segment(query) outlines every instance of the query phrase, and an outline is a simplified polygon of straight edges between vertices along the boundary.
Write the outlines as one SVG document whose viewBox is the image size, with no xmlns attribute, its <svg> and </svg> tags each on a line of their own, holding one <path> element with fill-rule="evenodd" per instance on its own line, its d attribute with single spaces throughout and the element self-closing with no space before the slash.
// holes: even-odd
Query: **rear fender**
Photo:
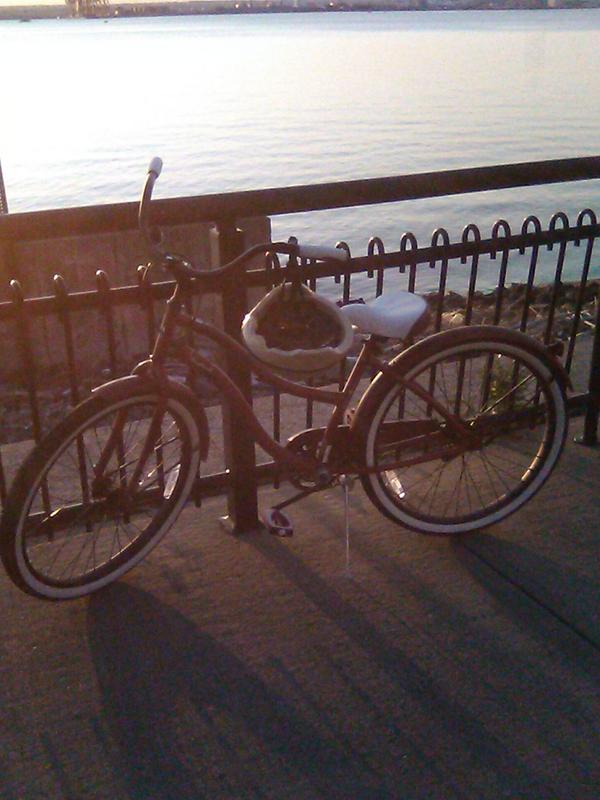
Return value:
<svg viewBox="0 0 600 800">
<path fill-rule="evenodd" d="M 407 369 L 428 355 L 430 348 L 436 351 L 459 344 L 478 342 L 484 339 L 491 340 L 521 348 L 535 355 L 548 369 L 558 381 L 563 391 L 572 388 L 569 374 L 555 353 L 556 348 L 551 345 L 547 346 L 522 332 L 498 326 L 485 325 L 481 326 L 467 326 L 434 334 L 409 348 L 394 361 L 403 360 L 402 370 Z"/>
<path fill-rule="evenodd" d="M 161 380 L 155 379 L 148 375 L 132 375 L 110 381 L 94 389 L 92 393 L 94 397 L 101 397 L 109 401 L 116 401 L 133 394 L 141 394 L 149 392 L 169 394 L 179 399 L 188 406 L 194 417 L 200 433 L 199 442 L 201 460 L 206 460 L 208 454 L 210 437 L 206 411 L 197 396 L 185 385 L 171 379 Z"/>
</svg>

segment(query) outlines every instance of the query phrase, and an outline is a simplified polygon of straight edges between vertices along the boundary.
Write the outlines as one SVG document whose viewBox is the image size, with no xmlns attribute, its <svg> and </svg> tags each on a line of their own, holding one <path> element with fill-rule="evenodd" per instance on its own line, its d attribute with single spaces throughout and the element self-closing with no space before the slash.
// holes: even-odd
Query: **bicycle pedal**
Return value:
<svg viewBox="0 0 600 800">
<path fill-rule="evenodd" d="M 271 535 L 277 536 L 283 538 L 290 538 L 293 534 L 293 524 L 287 515 L 280 510 L 275 508 L 269 508 L 261 513 L 261 520 Z"/>
</svg>

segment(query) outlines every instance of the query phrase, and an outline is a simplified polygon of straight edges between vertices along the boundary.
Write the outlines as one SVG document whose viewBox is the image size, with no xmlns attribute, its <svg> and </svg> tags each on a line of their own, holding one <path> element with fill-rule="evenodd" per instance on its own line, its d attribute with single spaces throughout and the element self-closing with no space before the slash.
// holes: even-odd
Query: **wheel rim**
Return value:
<svg viewBox="0 0 600 800">
<path fill-rule="evenodd" d="M 120 574 L 140 559 L 166 531 L 178 509 L 179 501 L 193 478 L 189 469 L 192 450 L 185 410 L 175 403 L 150 396 L 126 400 L 100 412 L 80 425 L 62 446 L 39 476 L 29 495 L 22 518 L 19 554 L 28 580 L 35 588 L 50 587 L 59 592 L 79 589 L 84 586 L 99 587 Z M 159 421 L 156 441 L 133 492 L 126 488 L 132 477 L 153 417 Z M 100 478 L 94 476 L 94 468 L 119 414 L 122 421 L 122 431 Z"/>
<path fill-rule="evenodd" d="M 456 437 L 440 415 L 412 392 L 396 387 L 389 392 L 377 412 L 368 437 L 367 450 L 368 465 L 379 470 L 369 478 L 372 489 L 384 507 L 395 517 L 432 532 L 472 529 L 498 520 L 519 507 L 544 482 L 560 452 L 565 431 L 558 431 L 555 407 L 560 390 L 541 363 L 519 350 L 497 344 L 463 345 L 433 356 L 408 372 L 407 376 L 429 391 L 451 411 L 459 411 L 461 418 L 469 421 L 479 440 L 480 446 L 467 445 Z M 429 441 L 435 431 L 437 456 L 424 462 L 386 470 L 386 464 L 397 463 L 399 458 L 426 458 L 426 437 L 414 437 L 411 442 L 403 441 L 402 450 L 386 441 L 385 427 L 398 416 L 399 409 L 408 420 L 429 421 Z M 501 432 L 511 418 L 513 423 L 506 432 Z"/>
</svg>

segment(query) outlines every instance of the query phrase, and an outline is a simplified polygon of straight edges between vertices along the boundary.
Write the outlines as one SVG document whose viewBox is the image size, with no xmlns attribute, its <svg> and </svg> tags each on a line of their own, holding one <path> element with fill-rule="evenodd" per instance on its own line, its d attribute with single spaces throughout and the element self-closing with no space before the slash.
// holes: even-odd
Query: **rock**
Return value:
<svg viewBox="0 0 600 800">
<path fill-rule="evenodd" d="M 465 321 L 465 317 L 463 312 L 459 311 L 447 311 L 442 314 L 442 328 L 444 329 L 458 327 L 464 325 Z"/>
</svg>

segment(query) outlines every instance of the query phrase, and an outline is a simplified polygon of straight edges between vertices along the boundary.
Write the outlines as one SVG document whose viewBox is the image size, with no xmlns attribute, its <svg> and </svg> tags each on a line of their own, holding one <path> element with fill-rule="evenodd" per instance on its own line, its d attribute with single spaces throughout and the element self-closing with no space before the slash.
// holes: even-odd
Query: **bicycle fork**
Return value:
<svg viewBox="0 0 600 800">
<path fill-rule="evenodd" d="M 96 463 L 93 467 L 92 496 L 96 498 L 106 495 L 110 482 L 105 473 L 115 450 L 117 455 L 121 497 L 126 499 L 124 514 L 127 515 L 127 508 L 139 485 L 141 485 L 143 473 L 151 454 L 155 451 L 157 459 L 157 469 L 160 489 L 164 490 L 165 483 L 162 459 L 162 448 L 160 441 L 162 434 L 162 424 L 167 406 L 166 399 L 161 398 L 153 413 L 140 455 L 133 462 L 133 470 L 128 478 L 127 473 L 127 453 L 125 449 L 124 430 L 128 414 L 127 408 L 119 410 L 108 439 L 102 450 Z"/>
</svg>

